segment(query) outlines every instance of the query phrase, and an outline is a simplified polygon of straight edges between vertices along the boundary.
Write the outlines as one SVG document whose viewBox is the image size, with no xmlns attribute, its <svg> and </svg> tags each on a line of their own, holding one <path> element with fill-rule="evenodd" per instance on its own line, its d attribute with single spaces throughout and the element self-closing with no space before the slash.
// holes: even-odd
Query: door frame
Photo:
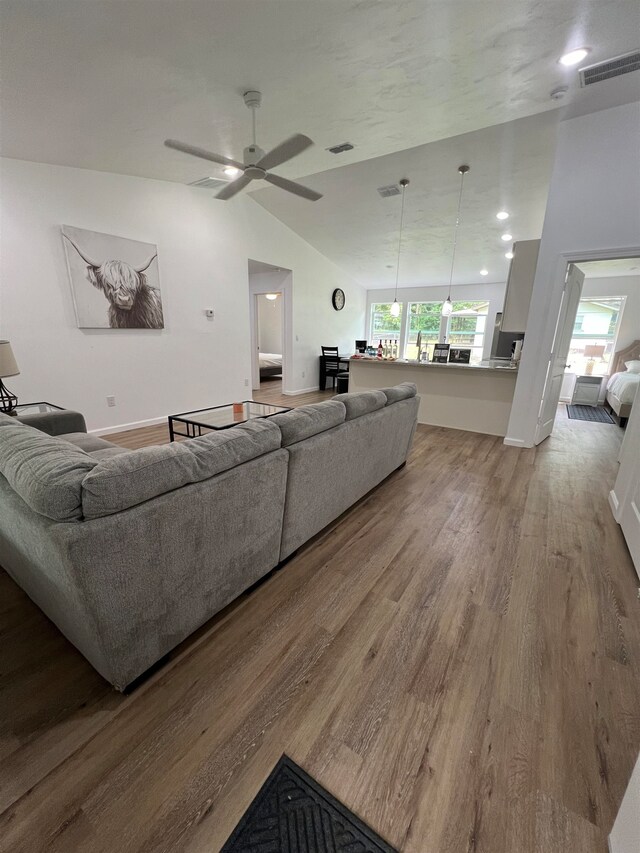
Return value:
<svg viewBox="0 0 640 853">
<path fill-rule="evenodd" d="M 546 401 L 545 397 L 555 374 L 559 346 L 568 329 L 572 331 L 574 326 L 582 294 L 585 276 L 577 264 L 569 263 L 566 268 L 565 283 L 560 304 L 545 381 L 539 407 L 534 440 L 535 447 L 541 443 L 553 434 L 561 387 L 560 384 L 558 399 L 548 421 L 543 422 Z M 575 312 L 572 317 L 567 310 L 569 297 L 571 296 L 571 286 L 570 279 L 572 271 L 576 271 L 577 275 L 580 276 L 579 289 Z M 541 436 L 541 431 L 549 421 L 551 425 L 548 434 Z M 565 363 L 568 355 L 568 351 L 564 358 Z M 570 338 L 568 346 L 570 348 Z"/>
<path fill-rule="evenodd" d="M 556 254 L 551 286 L 546 289 L 547 310 L 542 322 L 542 328 L 535 329 L 547 335 L 549 326 L 554 325 L 548 344 L 543 342 L 544 350 L 549 349 L 546 359 L 539 351 L 526 346 L 526 339 L 516 385 L 516 395 L 521 404 L 520 411 L 526 409 L 526 418 L 518 424 L 516 434 L 513 434 L 513 411 L 504 444 L 517 447 L 534 447 L 534 438 L 536 431 L 540 403 L 543 394 L 556 325 L 560 314 L 567 267 L 570 263 L 578 264 L 590 261 L 640 257 L 640 245 L 612 247 L 595 249 L 573 250 Z M 531 334 L 529 315 L 526 333 Z M 544 247 L 541 243 L 541 254 Z"/>
<path fill-rule="evenodd" d="M 275 284 L 271 288 L 258 282 L 252 282 L 249 273 L 249 306 L 251 361 L 250 367 L 252 391 L 260 388 L 258 349 L 257 313 L 256 296 L 267 293 L 277 292 L 281 294 L 281 308 L 283 356 L 282 385 L 283 394 L 291 393 L 291 378 L 293 374 L 293 344 L 292 323 L 293 270 L 282 266 L 279 270 L 282 279 Z M 274 267 L 273 272 L 277 274 L 278 270 Z"/>
</svg>

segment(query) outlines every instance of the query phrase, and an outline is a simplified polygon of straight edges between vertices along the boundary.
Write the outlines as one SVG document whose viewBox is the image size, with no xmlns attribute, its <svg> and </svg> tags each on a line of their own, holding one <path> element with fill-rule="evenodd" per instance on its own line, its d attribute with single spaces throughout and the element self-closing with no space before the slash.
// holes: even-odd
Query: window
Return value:
<svg viewBox="0 0 640 853">
<path fill-rule="evenodd" d="M 568 365 L 567 371 L 580 375 L 608 375 L 611 360 L 615 347 L 616 337 L 625 297 L 580 299 L 567 361 Z"/>
<path fill-rule="evenodd" d="M 442 302 L 415 302 L 409 303 L 408 312 L 408 331 L 404 357 L 408 359 L 417 359 L 418 355 L 417 341 L 418 333 L 421 332 L 421 347 L 424 352 L 427 344 L 437 343 L 440 338 Z"/>
<path fill-rule="evenodd" d="M 400 314 L 397 318 L 390 314 L 391 303 L 373 303 L 371 306 L 371 316 L 369 341 L 371 346 L 377 347 L 380 340 L 397 340 L 400 336 L 403 308 L 403 304 L 400 304 Z"/>
<path fill-rule="evenodd" d="M 453 312 L 448 319 L 446 338 L 447 342 L 453 347 L 471 348 L 471 363 L 478 363 L 482 360 L 487 316 L 488 312 L 488 302 L 454 302 L 453 307 Z"/>
<path fill-rule="evenodd" d="M 418 333 L 421 332 L 421 346 L 423 352 L 427 345 L 436 343 L 443 338 L 454 347 L 471 348 L 471 363 L 479 363 L 483 356 L 484 335 L 488 310 L 488 302 L 453 302 L 453 313 L 447 318 L 441 318 L 442 302 L 416 302 L 409 304 L 407 343 L 405 350 L 405 358 L 415 360 L 418 356 L 417 341 Z M 429 350 L 429 357 L 433 353 Z"/>
</svg>

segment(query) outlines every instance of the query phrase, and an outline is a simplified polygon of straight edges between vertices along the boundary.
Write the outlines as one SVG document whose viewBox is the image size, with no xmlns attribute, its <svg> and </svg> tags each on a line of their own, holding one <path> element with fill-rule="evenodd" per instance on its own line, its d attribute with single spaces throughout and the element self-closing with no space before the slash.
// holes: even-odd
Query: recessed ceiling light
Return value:
<svg viewBox="0 0 640 853">
<path fill-rule="evenodd" d="M 505 258 L 509 259 L 509 260 L 513 259 L 514 255 L 514 253 L 510 251 L 505 253 Z"/>
<path fill-rule="evenodd" d="M 496 218 L 499 220 L 505 220 L 509 218 L 509 213 L 505 211 L 501 211 L 496 214 Z"/>
<path fill-rule="evenodd" d="M 501 236 L 501 239 L 506 242 L 511 241 L 513 238 L 511 234 L 507 233 L 506 233 Z"/>
<path fill-rule="evenodd" d="M 241 171 L 237 168 L 232 166 L 229 166 L 224 168 L 224 174 L 225 174 L 231 177 L 235 177 Z"/>
<path fill-rule="evenodd" d="M 580 49 L 575 49 L 563 55 L 559 60 L 560 63 L 567 67 L 573 66 L 579 63 L 589 54 L 589 48 L 578 48 Z"/>
<path fill-rule="evenodd" d="M 480 275 L 482 276 L 486 276 L 488 275 L 488 271 L 486 268 L 482 268 L 484 269 L 480 270 Z"/>
<path fill-rule="evenodd" d="M 266 299 L 270 300 L 271 301 L 275 300 L 279 297 L 277 293 L 268 293 L 266 294 L 265 295 Z"/>
</svg>

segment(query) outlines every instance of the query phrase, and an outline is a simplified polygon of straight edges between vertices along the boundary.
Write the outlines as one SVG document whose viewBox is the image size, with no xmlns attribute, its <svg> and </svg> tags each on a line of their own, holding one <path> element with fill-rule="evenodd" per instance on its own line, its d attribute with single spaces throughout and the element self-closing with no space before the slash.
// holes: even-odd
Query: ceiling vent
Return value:
<svg viewBox="0 0 640 853">
<path fill-rule="evenodd" d="M 187 185 L 194 187 L 208 189 L 219 189 L 227 185 L 228 182 L 223 180 L 217 179 L 210 177 L 206 177 L 190 183 Z"/>
<path fill-rule="evenodd" d="M 581 88 L 593 84 L 608 79 L 626 74 L 635 71 L 640 70 L 640 51 L 636 51 L 596 64 L 580 69 L 579 73 Z"/>
<path fill-rule="evenodd" d="M 394 184 L 395 185 L 389 185 L 377 188 L 377 191 L 382 198 L 386 198 L 398 195 L 400 194 L 400 189 L 398 185 Z"/>
<path fill-rule="evenodd" d="M 354 146 L 350 143 L 347 142 L 325 149 L 334 154 L 338 154 L 343 153 L 347 151 L 353 150 Z"/>
</svg>

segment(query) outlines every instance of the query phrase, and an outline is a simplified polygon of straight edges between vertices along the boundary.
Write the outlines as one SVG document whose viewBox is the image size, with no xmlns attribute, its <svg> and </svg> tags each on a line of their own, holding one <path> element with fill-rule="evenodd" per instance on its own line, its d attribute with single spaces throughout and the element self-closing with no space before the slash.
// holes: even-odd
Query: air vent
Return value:
<svg viewBox="0 0 640 853">
<path fill-rule="evenodd" d="M 209 177 L 205 177 L 203 178 L 188 184 L 190 186 L 199 188 L 212 189 L 219 189 L 225 186 L 229 182 Z"/>
<path fill-rule="evenodd" d="M 354 146 L 350 143 L 347 142 L 325 149 L 334 154 L 338 154 L 346 152 L 346 151 L 353 150 Z"/>
<path fill-rule="evenodd" d="M 398 185 L 394 184 L 395 185 L 389 185 L 377 188 L 377 191 L 382 198 L 386 198 L 398 195 L 400 194 L 400 189 Z"/>
<path fill-rule="evenodd" d="M 636 51 L 596 64 L 580 69 L 579 73 L 581 88 L 593 84 L 608 79 L 626 74 L 635 71 L 640 70 L 640 51 Z"/>
</svg>

